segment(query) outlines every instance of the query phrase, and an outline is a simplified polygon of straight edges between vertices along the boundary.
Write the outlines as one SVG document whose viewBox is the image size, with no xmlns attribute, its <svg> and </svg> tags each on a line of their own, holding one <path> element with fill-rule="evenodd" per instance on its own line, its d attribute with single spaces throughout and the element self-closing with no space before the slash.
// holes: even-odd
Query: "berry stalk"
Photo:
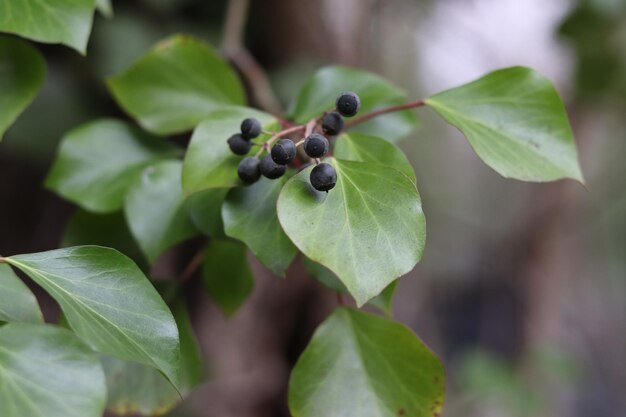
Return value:
<svg viewBox="0 0 626 417">
<path fill-rule="evenodd" d="M 376 110 L 371 112 L 355 118 L 349 121 L 345 125 L 346 129 L 374 118 L 382 115 L 398 111 L 421 107 L 425 105 L 424 100 L 419 100 L 410 102 L 399 105 L 392 106 Z"/>
</svg>

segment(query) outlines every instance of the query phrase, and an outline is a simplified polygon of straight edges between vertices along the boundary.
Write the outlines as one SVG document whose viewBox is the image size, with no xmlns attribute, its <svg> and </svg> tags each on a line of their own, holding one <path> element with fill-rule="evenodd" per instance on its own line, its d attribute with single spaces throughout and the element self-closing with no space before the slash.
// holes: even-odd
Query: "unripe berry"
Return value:
<svg viewBox="0 0 626 417">
<path fill-rule="evenodd" d="M 329 112 L 324 115 L 322 121 L 322 128 L 324 132 L 329 135 L 336 135 L 340 133 L 344 125 L 344 121 L 342 116 L 337 112 Z"/>
<path fill-rule="evenodd" d="M 277 164 L 273 160 L 270 154 L 266 154 L 260 161 L 260 170 L 261 174 L 267 178 L 272 179 L 276 179 L 281 177 L 285 173 L 286 169 L 286 165 Z"/>
<path fill-rule="evenodd" d="M 335 187 L 337 180 L 337 175 L 336 171 L 332 165 L 325 163 L 321 163 L 314 167 L 310 174 L 310 178 L 311 184 L 316 190 L 321 191 L 328 191 Z"/>
<path fill-rule="evenodd" d="M 257 181 L 260 177 L 259 160 L 255 157 L 247 157 L 242 159 L 238 165 L 238 176 L 243 182 L 247 184 L 251 184 Z"/>
<path fill-rule="evenodd" d="M 288 139 L 280 139 L 272 148 L 271 153 L 271 157 L 275 163 L 282 165 L 286 165 L 292 162 L 296 155 L 297 151 L 296 147 L 294 142 Z"/>
<path fill-rule="evenodd" d="M 241 134 L 235 134 L 228 139 L 228 144 L 232 152 L 238 155 L 245 155 L 250 151 L 252 144 L 249 140 L 244 139 Z"/>
<path fill-rule="evenodd" d="M 304 149 L 307 155 L 313 158 L 320 158 L 328 152 L 330 146 L 327 138 L 320 134 L 315 133 L 306 138 L 304 145 Z"/>
<path fill-rule="evenodd" d="M 337 98 L 336 103 L 336 108 L 338 112 L 342 115 L 347 117 L 351 117 L 357 114 L 360 109 L 361 104 L 359 96 L 353 92 L 344 92 Z"/>
<path fill-rule="evenodd" d="M 261 123 L 257 119 L 251 118 L 246 118 L 241 124 L 241 134 L 243 138 L 248 140 L 253 139 L 257 137 L 261 134 L 262 130 Z"/>
</svg>

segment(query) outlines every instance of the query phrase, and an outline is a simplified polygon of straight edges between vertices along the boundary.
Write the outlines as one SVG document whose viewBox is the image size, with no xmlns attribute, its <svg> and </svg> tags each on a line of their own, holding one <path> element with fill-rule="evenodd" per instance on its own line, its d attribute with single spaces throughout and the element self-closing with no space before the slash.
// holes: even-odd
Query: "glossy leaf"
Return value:
<svg viewBox="0 0 626 417">
<path fill-rule="evenodd" d="M 531 69 L 522 67 L 513 67 L 493 72 L 476 81 L 435 95 L 427 99 L 426 103 L 439 113 L 443 118 L 463 132 L 480 158 L 487 164 L 503 176 L 528 181 L 548 181 L 564 178 L 571 178 L 582 182 L 582 175 L 578 163 L 576 147 L 563 103 L 552 83 Z"/>
<path fill-rule="evenodd" d="M 182 162 L 175 160 L 157 162 L 145 168 L 128 190 L 125 203 L 125 212 L 129 226 L 139 245 L 151 264 L 167 249 L 195 235 L 197 231 L 190 218 L 184 204 L 181 185 L 181 178 Z"/>
<path fill-rule="evenodd" d="M 71 328 L 95 350 L 123 359 L 152 366 L 164 373 L 174 385 L 178 387 L 179 342 L 176 324 L 169 309 L 146 277 L 130 259 L 115 250 L 96 246 L 81 246 L 39 253 L 7 257 L 7 262 L 24 272 L 49 293 L 59 304 Z"/>
<path fill-rule="evenodd" d="M 252 109 L 240 107 L 233 107 L 218 110 L 210 114 L 194 131 L 185 158 L 183 170 L 183 188 L 185 195 L 189 196 L 194 193 L 208 189 L 217 188 L 228 188 L 240 185 L 237 173 L 237 165 L 243 157 L 235 155 L 231 152 L 227 143 L 228 138 L 239 131 L 242 120 L 251 117 L 257 118 L 266 128 L 272 126 L 275 122 L 272 116 Z"/>
<path fill-rule="evenodd" d="M 378 164 L 330 159 L 330 163 L 336 168 L 338 178 L 336 187 L 327 193 L 315 191 L 309 183 L 310 167 L 293 177 L 283 188 L 278 201 L 278 217 L 287 235 L 306 256 L 332 270 L 345 285 L 360 306 L 377 295 L 393 281 L 411 270 L 420 259 L 425 241 L 425 221 L 418 192 L 409 178 L 398 171 Z"/>
<path fill-rule="evenodd" d="M 15 321 L 20 322 L 43 323 L 43 317 L 36 298 L 23 281 L 18 277 L 15 274 L 9 266 L 5 264 L 0 264 L 0 322 L 11 322 Z"/>
<path fill-rule="evenodd" d="M 255 255 L 260 262 L 277 275 L 283 276 L 297 253 L 297 249 L 289 239 L 280 225 L 276 211 L 276 204 L 280 191 L 288 178 L 284 176 L 276 180 L 262 179 L 258 182 L 248 187 L 242 187 L 234 189 L 230 192 L 222 208 L 222 215 L 226 234 L 244 242 Z"/>
<path fill-rule="evenodd" d="M 216 238 L 225 238 L 224 228 L 221 211 L 222 211 L 222 205 L 230 189 L 228 188 L 215 188 L 202 191 L 191 195 L 187 200 L 187 207 L 191 218 L 196 227 L 206 235 Z"/>
<path fill-rule="evenodd" d="M 233 241 L 211 240 L 205 253 L 205 258 L 202 270 L 205 288 L 212 299 L 228 317 L 234 314 L 252 291 L 254 284 L 254 279 L 246 258 L 247 247 L 239 242 Z"/>
<path fill-rule="evenodd" d="M 440 414 L 444 393 L 444 369 L 437 357 L 405 326 L 387 319 L 346 308 L 340 308 L 318 328 L 308 346 L 298 361 L 292 373 L 289 385 L 289 406 L 293 417 L 396 417 L 400 416 L 432 417 Z"/>
<path fill-rule="evenodd" d="M 4 133 L 31 102 L 35 97 L 45 79 L 46 67 L 42 55 L 25 41 L 11 38 L 0 37 L 0 140 Z M 0 9 L 2 3 L 0 0 Z"/>
<path fill-rule="evenodd" d="M 97 357 L 78 339 L 69 331 L 54 326 L 20 323 L 10 323 L 0 328 L 0 414 L 4 417 L 101 417 L 104 411 L 106 394 L 104 375 Z"/>
<path fill-rule="evenodd" d="M 165 414 L 181 401 L 181 396 L 163 376 L 153 368 L 140 364 L 128 362 L 110 357 L 104 357 L 102 361 L 107 381 L 107 409 L 118 415 L 134 415 L 138 414 L 153 416 Z M 202 362 L 193 331 L 184 305 L 180 303 L 174 308 L 174 313 L 180 333 L 181 359 L 181 393 L 184 398 L 202 379 Z"/>
<path fill-rule="evenodd" d="M 71 201 L 90 211 L 101 213 L 116 211 L 122 208 L 125 194 L 129 186 L 138 176 L 144 167 L 158 160 L 175 156 L 178 152 L 177 148 L 158 138 L 145 133 L 121 121 L 110 119 L 103 119 L 82 125 L 68 133 L 62 141 L 58 156 L 46 181 L 46 186 Z"/>
<path fill-rule="evenodd" d="M 37 41 L 47 43 L 60 43 L 71 47 L 84 54 L 86 49 L 92 25 L 94 6 L 94 0 L 0 0 L 0 32 L 8 32 Z"/>
<path fill-rule="evenodd" d="M 159 134 L 179 133 L 192 129 L 213 111 L 222 106 L 244 104 L 244 92 L 236 73 L 219 56 L 212 48 L 200 41 L 188 36 L 176 35 L 160 42 L 126 71 L 108 81 L 109 88 L 120 105 L 146 129 Z"/>
<path fill-rule="evenodd" d="M 317 72 L 304 86 L 299 95 L 292 111 L 292 115 L 298 123 L 303 123 L 334 108 L 336 99 L 342 92 L 352 91 L 358 94 L 361 100 L 361 108 L 359 114 L 364 114 L 376 109 L 407 102 L 406 94 L 395 86 L 377 75 L 361 70 L 342 67 L 326 67 Z M 418 122 L 415 113 L 409 110 L 392 113 L 378 117 L 368 122 L 356 126 L 353 130 L 363 132 L 384 138 L 391 141 L 395 141 L 404 137 L 417 127 Z"/>
<path fill-rule="evenodd" d="M 354 133 L 344 134 L 337 140 L 334 151 L 334 156 L 339 159 L 366 162 L 373 162 L 396 169 L 409 177 L 415 184 L 416 180 L 414 171 L 410 163 L 404 153 L 395 145 L 380 138 L 359 133 L 353 132 Z"/>
</svg>

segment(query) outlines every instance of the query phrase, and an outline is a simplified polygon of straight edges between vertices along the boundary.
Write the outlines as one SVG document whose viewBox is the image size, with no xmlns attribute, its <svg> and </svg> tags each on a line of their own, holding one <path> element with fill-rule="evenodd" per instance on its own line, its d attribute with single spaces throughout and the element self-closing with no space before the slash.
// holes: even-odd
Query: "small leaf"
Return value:
<svg viewBox="0 0 626 417">
<path fill-rule="evenodd" d="M 0 388 L 0 415 L 7 417 L 43 416 L 48 417 L 101 417 L 104 411 L 106 394 L 104 374 L 97 358 L 88 348 L 69 331 L 57 327 L 22 323 L 11 323 L 0 327 Z"/>
<path fill-rule="evenodd" d="M 40 53 L 26 42 L 18 39 L 0 37 L 0 93 L 0 137 L 0 141 L 4 133 L 31 102 L 35 97 L 44 81 L 46 72 L 45 61 Z M 2 0 L 0 0 L 0 10 L 2 5 Z"/>
<path fill-rule="evenodd" d="M 346 308 L 339 308 L 318 328 L 308 346 L 298 361 L 292 373 L 289 385 L 289 407 L 293 417 L 410 417 L 432 417 L 440 414 L 444 395 L 444 369 L 437 357 L 405 326 L 387 319 Z"/>
<path fill-rule="evenodd" d="M 11 322 L 15 321 L 19 322 L 42 323 L 43 317 L 36 298 L 29 288 L 23 282 L 12 270 L 8 265 L 0 264 L 0 322 Z"/>
<path fill-rule="evenodd" d="M 187 200 L 187 208 L 193 222 L 197 228 L 205 234 L 214 238 L 222 238 L 226 237 L 221 213 L 222 209 L 222 205 L 230 189 L 228 188 L 212 188 L 196 193 L 190 196 Z"/>
<path fill-rule="evenodd" d="M 181 401 L 181 396 L 163 376 L 153 368 L 140 364 L 123 361 L 108 356 L 101 359 L 107 380 L 107 409 L 118 415 L 134 415 L 138 414 L 153 416 L 165 414 Z M 178 303 L 174 310 L 175 316 L 180 334 L 181 358 L 181 394 L 186 397 L 196 385 L 202 380 L 202 362 L 195 338 L 186 309 L 182 303 Z"/>
<path fill-rule="evenodd" d="M 377 295 L 393 281 L 411 270 L 420 259 L 425 241 L 425 221 L 418 192 L 409 178 L 396 170 L 373 163 L 328 159 L 336 169 L 338 178 L 336 187 L 327 193 L 314 191 L 308 179 L 312 168 L 306 169 L 287 182 L 278 199 L 278 217 L 287 235 L 306 256 L 332 270 L 345 285 L 360 306 Z"/>
<path fill-rule="evenodd" d="M 167 249 L 197 234 L 196 230 L 189 216 L 183 200 L 181 185 L 181 179 L 182 161 L 170 160 L 159 162 L 145 168 L 128 190 L 125 203 L 125 212 L 129 227 L 150 263 L 154 263 L 159 256 Z"/>
<path fill-rule="evenodd" d="M 571 178 L 582 182 L 582 175 L 578 163 L 576 147 L 563 103 L 551 82 L 529 68 L 513 67 L 493 72 L 476 81 L 435 95 L 427 99 L 426 103 L 439 113 L 443 118 L 463 132 L 480 158 L 487 164 L 503 176 L 528 181 L 550 181 L 563 178 Z"/>
<path fill-rule="evenodd" d="M 138 176 L 144 167 L 158 160 L 173 157 L 177 154 L 177 148 L 158 138 L 145 133 L 121 121 L 110 119 L 102 119 L 81 126 L 71 131 L 63 138 L 57 158 L 46 181 L 46 186 L 71 201 L 90 211 L 104 213 L 115 211 L 122 208 L 124 197 L 129 186 Z"/>
<path fill-rule="evenodd" d="M 113 17 L 113 8 L 111 2 L 111 0 L 96 0 L 96 4 L 97 10 L 101 13 L 106 17 L 109 18 Z"/>
<path fill-rule="evenodd" d="M 361 108 L 359 114 L 364 114 L 379 108 L 405 103 L 407 99 L 405 94 L 395 86 L 377 75 L 365 71 L 337 66 L 323 68 L 316 73 L 303 87 L 294 106 L 292 114 L 296 122 L 303 123 L 334 108 L 336 99 L 342 92 L 352 91 L 358 94 L 361 100 Z M 418 123 L 415 113 L 409 110 L 391 113 L 356 126 L 353 130 L 364 132 L 392 141 L 396 141 L 406 136 L 417 127 Z"/>
<path fill-rule="evenodd" d="M 276 123 L 272 116 L 248 108 L 238 107 L 232 107 L 218 110 L 208 115 L 205 119 L 194 131 L 185 157 L 183 171 L 183 186 L 184 194 L 188 196 L 197 192 L 213 188 L 228 188 L 240 185 L 237 173 L 237 165 L 243 157 L 234 154 L 230 151 L 227 141 L 230 136 L 240 131 L 240 125 L 243 120 L 250 117 L 258 119 L 266 129 Z"/>
<path fill-rule="evenodd" d="M 280 191 L 287 180 L 286 175 L 276 180 L 262 179 L 258 182 L 248 187 L 242 187 L 234 189 L 230 192 L 222 208 L 222 213 L 226 234 L 244 242 L 256 256 L 258 260 L 276 275 L 283 276 L 297 253 L 297 249 L 289 239 L 280 225 L 276 211 L 276 204 Z"/>
<path fill-rule="evenodd" d="M 342 135 L 337 141 L 334 151 L 334 156 L 339 159 L 366 162 L 373 162 L 396 169 L 406 175 L 415 183 L 416 179 L 414 171 L 410 163 L 404 153 L 396 145 L 377 137 L 354 132 Z"/>
<path fill-rule="evenodd" d="M 119 104 L 131 115 L 137 119 L 142 127 L 157 134 L 165 134 L 180 133 L 192 129 L 213 111 L 223 106 L 244 104 L 244 92 L 236 73 L 219 56 L 212 48 L 200 41 L 189 36 L 176 35 L 162 41 L 125 72 L 108 80 L 108 86 Z"/>
<path fill-rule="evenodd" d="M 236 241 L 211 240 L 206 250 L 203 271 L 204 285 L 209 295 L 213 300 L 228 317 L 234 314 L 252 291 L 254 284 L 254 279 L 246 258 L 246 246 Z"/>
<path fill-rule="evenodd" d="M 95 350 L 123 359 L 150 365 L 163 372 L 174 385 L 178 387 L 179 342 L 176 324 L 170 311 L 146 277 L 131 260 L 115 250 L 96 246 L 81 246 L 25 255 L 18 255 L 6 258 L 8 263 L 25 273 L 41 286 L 58 302 L 72 329 Z"/>
<path fill-rule="evenodd" d="M 95 5 L 93 0 L 0 0 L 0 32 L 7 32 L 44 43 L 59 43 L 64 44 L 84 54 L 92 27 L 93 13 Z"/>
</svg>

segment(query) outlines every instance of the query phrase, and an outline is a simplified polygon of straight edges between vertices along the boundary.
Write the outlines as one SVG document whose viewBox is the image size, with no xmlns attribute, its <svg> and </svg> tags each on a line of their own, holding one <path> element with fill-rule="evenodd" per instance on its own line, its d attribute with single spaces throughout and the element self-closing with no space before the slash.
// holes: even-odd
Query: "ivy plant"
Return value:
<svg viewBox="0 0 626 417">
<path fill-rule="evenodd" d="M 418 100 L 409 100 L 402 89 L 374 74 L 358 69 L 333 66 L 321 69 L 305 83 L 286 116 L 248 107 L 242 83 L 236 71 L 209 45 L 188 35 L 175 35 L 160 42 L 124 72 L 105 81 L 112 96 L 136 123 L 113 119 L 94 120 L 72 129 L 64 138 L 44 185 L 79 208 L 67 227 L 63 248 L 37 253 L 0 256 L 0 323 L 0 384 L 0 416 L 13 417 L 36 415 L 97 417 L 107 408 L 119 414 L 159 415 L 171 409 L 202 380 L 202 363 L 179 287 L 197 278 L 224 315 L 234 315 L 254 288 L 254 274 L 248 263 L 248 252 L 277 277 L 285 277 L 294 259 L 301 259 L 312 277 L 336 292 L 352 296 L 355 307 L 341 306 L 321 324 L 295 366 L 289 384 L 289 407 L 294 417 L 423 417 L 441 413 L 446 375 L 440 360 L 410 329 L 394 321 L 391 307 L 397 280 L 417 266 L 426 244 L 426 220 L 417 184 L 428 179 L 418 178 L 397 143 L 418 127 L 415 110 L 429 108 L 465 135 L 479 158 L 504 177 L 539 182 L 568 178 L 582 182 L 575 143 L 562 101 L 551 82 L 530 68 L 514 67 L 495 71 L 473 82 Z M 34 41 L 64 44 L 84 54 L 95 8 L 112 17 L 111 3 L 101 0 L 0 0 L 0 31 Z M 45 61 L 32 43 L 12 36 L 1 36 L 0 47 L 0 133 L 4 132 L 34 97 L 45 76 Z M 148 273 L 164 252 L 193 236 L 205 242 L 173 287 L 156 288 Z M 27 276 L 59 304 L 64 318 L 58 323 L 45 323 L 35 296 L 18 275 Z M 184 149 L 169 137 L 189 133 L 190 141 Z M 32 19 L 10 18 L 29 12 Z"/>
</svg>

